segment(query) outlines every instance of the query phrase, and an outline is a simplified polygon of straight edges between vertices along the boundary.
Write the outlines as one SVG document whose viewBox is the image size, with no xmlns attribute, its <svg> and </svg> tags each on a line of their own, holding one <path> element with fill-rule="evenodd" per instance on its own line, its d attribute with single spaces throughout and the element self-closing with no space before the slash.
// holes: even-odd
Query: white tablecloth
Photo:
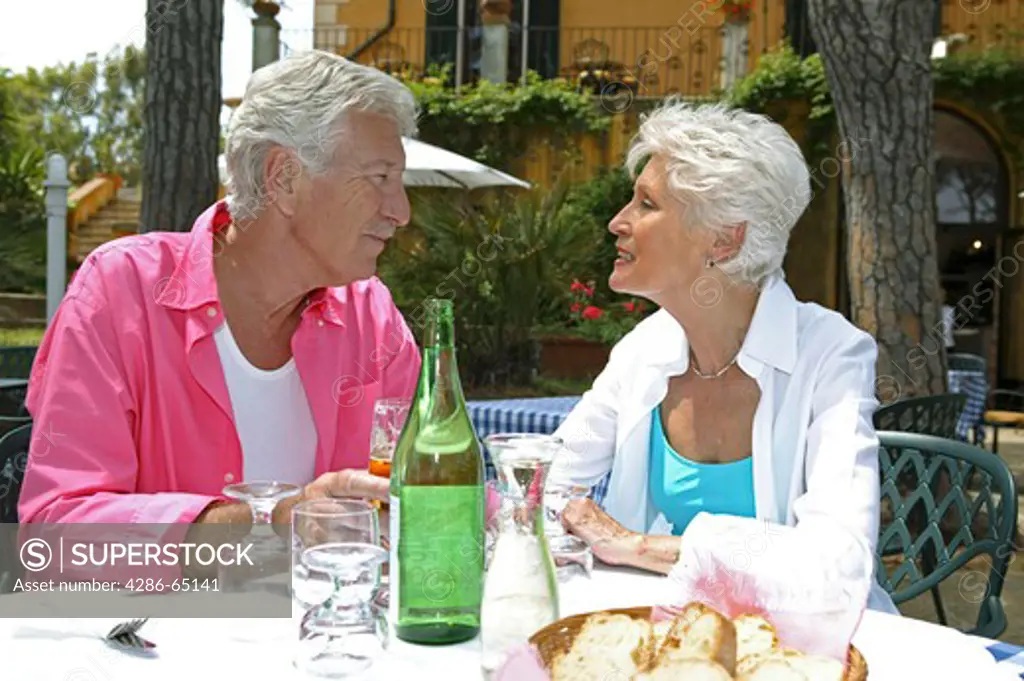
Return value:
<svg viewBox="0 0 1024 681">
<path fill-rule="evenodd" d="M 141 633 L 158 645 L 159 656 L 150 659 L 134 657 L 107 647 L 100 639 L 118 620 L 75 620 L 36 619 L 30 620 L 0 620 L 0 678 L 15 681 L 186 681 L 215 678 L 292 680 L 304 678 L 291 666 L 291 648 L 296 626 L 292 620 L 224 619 L 156 619 L 146 624 Z M 985 646 L 992 642 L 919 621 L 868 612 L 854 640 L 869 662 L 869 681 L 946 680 L 1021 679 L 1010 666 L 997 665 Z M 474 640 L 460 645 L 441 647 L 419 647 L 396 641 L 371 674 L 373 679 L 414 679 L 418 681 L 473 681 L 480 680 L 478 642 Z M 627 570 L 596 568 L 592 580 L 579 580 L 564 586 L 561 596 L 562 616 L 599 609 L 651 605 L 666 600 L 664 578 Z"/>
</svg>

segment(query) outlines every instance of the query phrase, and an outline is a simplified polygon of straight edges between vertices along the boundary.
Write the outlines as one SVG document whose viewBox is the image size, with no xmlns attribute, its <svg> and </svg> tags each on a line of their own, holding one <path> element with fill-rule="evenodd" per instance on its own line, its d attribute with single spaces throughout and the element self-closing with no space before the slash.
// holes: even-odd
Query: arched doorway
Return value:
<svg viewBox="0 0 1024 681">
<path fill-rule="evenodd" d="M 998 332 L 999 305 L 1008 302 L 999 292 L 1000 285 L 991 275 L 1001 255 L 1001 242 L 1009 226 L 1008 173 L 998 147 L 985 130 L 955 111 L 937 108 L 934 113 L 934 127 L 936 235 L 940 278 L 948 304 L 957 307 L 954 351 L 981 355 L 990 365 L 998 364 Z M 992 379 L 998 375 L 990 372 Z"/>
</svg>

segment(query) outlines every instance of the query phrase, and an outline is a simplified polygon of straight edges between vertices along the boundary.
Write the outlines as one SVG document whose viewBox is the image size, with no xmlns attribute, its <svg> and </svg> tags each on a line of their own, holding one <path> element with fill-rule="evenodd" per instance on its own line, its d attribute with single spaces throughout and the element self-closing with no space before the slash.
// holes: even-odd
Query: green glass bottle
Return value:
<svg viewBox="0 0 1024 681">
<path fill-rule="evenodd" d="M 452 644 L 473 638 L 479 632 L 484 572 L 485 514 L 485 474 L 482 454 L 467 410 L 456 363 L 453 304 L 450 300 L 428 299 L 422 363 L 416 394 L 394 454 L 390 482 L 390 619 L 400 640 L 424 644 Z"/>
</svg>

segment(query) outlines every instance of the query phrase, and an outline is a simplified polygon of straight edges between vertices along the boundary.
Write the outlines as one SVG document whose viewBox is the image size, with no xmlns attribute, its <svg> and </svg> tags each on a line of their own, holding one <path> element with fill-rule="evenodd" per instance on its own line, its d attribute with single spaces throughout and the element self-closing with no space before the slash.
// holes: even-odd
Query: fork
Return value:
<svg viewBox="0 0 1024 681">
<path fill-rule="evenodd" d="M 106 643 L 131 651 L 147 652 L 156 648 L 155 644 L 141 637 L 137 633 L 149 618 L 140 618 L 121 623 L 112 628 L 105 638 Z"/>
</svg>

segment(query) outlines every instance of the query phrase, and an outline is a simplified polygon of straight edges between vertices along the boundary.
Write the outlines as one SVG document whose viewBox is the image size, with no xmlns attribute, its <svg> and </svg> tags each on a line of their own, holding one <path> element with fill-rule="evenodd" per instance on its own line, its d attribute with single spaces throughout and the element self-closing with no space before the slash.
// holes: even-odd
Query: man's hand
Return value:
<svg viewBox="0 0 1024 681">
<path fill-rule="evenodd" d="M 273 525 L 289 525 L 291 521 L 291 510 L 297 503 L 311 499 L 350 498 L 387 501 L 389 497 L 390 481 L 386 478 L 375 476 L 364 470 L 345 469 L 341 471 L 325 473 L 304 487 L 301 493 L 281 500 L 274 508 L 272 519 Z"/>
</svg>

